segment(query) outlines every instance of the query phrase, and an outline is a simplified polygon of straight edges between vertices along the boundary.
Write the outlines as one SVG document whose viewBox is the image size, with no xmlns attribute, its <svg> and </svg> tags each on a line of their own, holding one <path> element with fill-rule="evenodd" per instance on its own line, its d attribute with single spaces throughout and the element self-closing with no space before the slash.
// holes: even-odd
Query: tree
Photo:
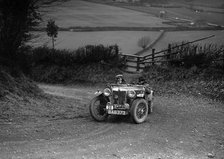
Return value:
<svg viewBox="0 0 224 159">
<path fill-rule="evenodd" d="M 47 35 L 52 38 L 52 46 L 54 50 L 54 46 L 56 46 L 54 44 L 56 36 L 57 38 L 58 30 L 58 26 L 56 25 L 54 20 L 50 19 L 48 22 L 46 32 L 47 30 Z"/>
<path fill-rule="evenodd" d="M 36 26 L 37 26 L 41 19 L 40 17 L 40 13 L 38 11 L 38 7 L 39 5 L 38 0 L 0 0 L 0 57 L 1 57 L 16 61 L 16 59 L 19 48 L 25 44 L 25 42 L 29 40 L 31 36 L 31 34 L 29 34 L 29 30 L 30 30 Z"/>
<path fill-rule="evenodd" d="M 148 46 L 146 45 L 149 45 L 151 41 L 150 38 L 151 37 L 145 36 L 141 38 L 138 40 L 138 46 L 144 49 Z"/>
</svg>

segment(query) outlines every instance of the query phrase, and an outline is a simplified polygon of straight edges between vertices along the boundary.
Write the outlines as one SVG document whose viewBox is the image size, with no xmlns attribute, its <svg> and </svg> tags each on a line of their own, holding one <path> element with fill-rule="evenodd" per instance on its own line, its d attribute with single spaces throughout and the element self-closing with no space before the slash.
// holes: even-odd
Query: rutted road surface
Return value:
<svg viewBox="0 0 224 159">
<path fill-rule="evenodd" d="M 116 118 L 112 117 L 106 122 L 100 123 L 93 120 L 90 116 L 88 110 L 88 103 L 94 95 L 95 87 L 81 87 L 71 86 L 69 87 L 59 86 L 39 85 L 45 92 L 51 94 L 64 101 L 66 106 L 75 108 L 77 116 L 66 117 L 62 114 L 54 118 L 44 117 L 40 117 L 38 120 L 19 123 L 5 123 L 0 125 L 2 129 L 0 136 L 0 159 L 12 158 L 57 159 L 68 158 L 74 159 L 105 158 L 118 159 L 125 158 L 143 159 L 141 158 L 160 159 L 190 159 L 188 158 L 197 159 L 215 158 L 224 159 L 224 108 L 222 103 L 216 102 L 210 100 L 188 96 L 155 96 L 155 109 L 153 114 L 149 115 L 146 122 L 138 125 L 133 123 L 130 118 Z"/>
</svg>

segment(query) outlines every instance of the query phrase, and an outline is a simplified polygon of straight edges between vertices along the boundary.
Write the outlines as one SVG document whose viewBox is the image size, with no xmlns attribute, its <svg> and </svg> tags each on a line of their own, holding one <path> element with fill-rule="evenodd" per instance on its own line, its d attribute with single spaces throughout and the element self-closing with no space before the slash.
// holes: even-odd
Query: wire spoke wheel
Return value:
<svg viewBox="0 0 224 159">
<path fill-rule="evenodd" d="M 94 120 L 95 119 L 97 121 L 105 121 L 108 115 L 105 109 L 106 107 L 106 105 L 107 101 L 102 97 L 98 96 L 94 98 L 91 101 L 89 109 L 90 109 L 90 113 Z"/>
<path fill-rule="evenodd" d="M 136 114 L 139 119 L 143 118 L 145 116 L 146 112 L 146 108 L 144 104 L 142 103 L 141 103 L 137 106 L 137 110 Z"/>
<path fill-rule="evenodd" d="M 147 118 L 149 109 L 148 108 L 148 104 L 145 99 L 137 99 L 132 103 L 131 110 L 131 115 L 132 117 L 134 122 L 138 124 L 144 122 L 146 119 Z"/>
</svg>

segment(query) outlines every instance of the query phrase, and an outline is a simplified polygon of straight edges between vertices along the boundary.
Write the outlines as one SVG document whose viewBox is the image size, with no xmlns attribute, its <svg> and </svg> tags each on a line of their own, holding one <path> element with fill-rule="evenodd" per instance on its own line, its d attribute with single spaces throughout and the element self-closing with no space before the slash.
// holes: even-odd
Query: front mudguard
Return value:
<svg viewBox="0 0 224 159">
<path fill-rule="evenodd" d="M 100 91 L 96 91 L 98 92 L 95 92 L 96 97 L 100 97 L 98 98 L 103 99 L 101 100 L 105 102 L 105 106 L 106 105 L 108 101 L 109 103 L 109 97 L 104 96 L 104 94 Z"/>
</svg>

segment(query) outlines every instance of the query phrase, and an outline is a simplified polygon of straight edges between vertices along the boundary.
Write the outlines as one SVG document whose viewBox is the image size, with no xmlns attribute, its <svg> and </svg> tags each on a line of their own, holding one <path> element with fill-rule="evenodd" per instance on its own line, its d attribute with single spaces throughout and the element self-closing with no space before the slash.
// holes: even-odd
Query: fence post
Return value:
<svg viewBox="0 0 224 159">
<path fill-rule="evenodd" d="M 194 55 L 196 55 L 198 50 L 197 46 L 195 46 L 194 49 Z"/>
<path fill-rule="evenodd" d="M 170 55 L 172 50 L 171 49 L 171 44 L 168 44 L 167 56 L 167 60 L 170 60 Z"/>
<path fill-rule="evenodd" d="M 167 55 L 165 56 L 167 61 L 166 63 L 167 67 L 170 63 L 171 55 L 172 51 L 171 44 L 168 44 Z M 166 53 L 165 51 L 164 54 Z"/>
<path fill-rule="evenodd" d="M 155 52 L 155 49 L 152 49 L 152 65 L 155 65 L 155 58 L 154 60 L 155 54 L 154 56 Z"/>
<path fill-rule="evenodd" d="M 121 59 L 122 59 L 123 64 L 126 69 L 127 67 L 127 56 L 126 55 L 122 55 L 122 53 L 119 54 L 120 58 Z"/>
<path fill-rule="evenodd" d="M 224 49 L 223 52 L 223 64 L 222 62 L 223 66 L 223 72 L 224 70 Z"/>
<path fill-rule="evenodd" d="M 140 62 L 139 64 L 140 60 L 140 57 L 137 57 L 137 71 L 139 71 L 139 70 Z"/>
</svg>

